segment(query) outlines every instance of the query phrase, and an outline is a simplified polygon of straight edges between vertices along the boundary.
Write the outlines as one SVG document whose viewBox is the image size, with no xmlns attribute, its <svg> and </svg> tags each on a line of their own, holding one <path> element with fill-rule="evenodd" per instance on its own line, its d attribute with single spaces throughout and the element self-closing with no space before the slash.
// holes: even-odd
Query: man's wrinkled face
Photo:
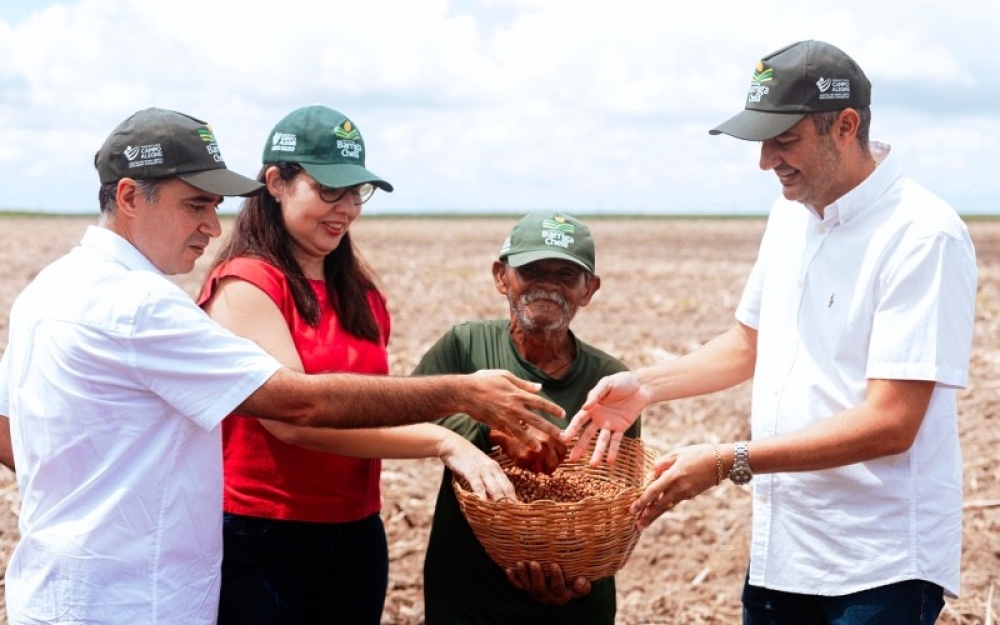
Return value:
<svg viewBox="0 0 1000 625">
<path fill-rule="evenodd" d="M 594 290 L 592 282 L 594 277 L 577 264 L 562 259 L 544 259 L 515 268 L 507 266 L 501 277 L 505 287 L 500 290 L 506 294 L 514 320 L 523 329 L 530 332 L 548 332 L 567 329 L 580 307 L 588 304 Z"/>
</svg>

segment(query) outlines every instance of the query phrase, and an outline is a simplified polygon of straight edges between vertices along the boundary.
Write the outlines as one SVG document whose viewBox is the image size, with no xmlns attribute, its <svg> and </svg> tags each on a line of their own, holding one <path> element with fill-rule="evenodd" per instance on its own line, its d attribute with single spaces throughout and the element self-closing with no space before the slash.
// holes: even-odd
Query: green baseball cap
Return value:
<svg viewBox="0 0 1000 625">
<path fill-rule="evenodd" d="M 501 247 L 499 258 L 516 268 L 542 259 L 560 259 L 573 262 L 595 275 L 595 246 L 589 227 L 574 217 L 559 212 L 541 212 L 530 214 L 522 218 L 513 228 Z"/>
<path fill-rule="evenodd" d="M 724 134 L 746 140 L 763 141 L 784 133 L 808 114 L 869 106 L 871 101 L 871 84 L 857 63 L 839 48 L 821 41 L 807 40 L 794 43 L 770 54 L 758 62 L 753 73 L 745 110 L 708 132 L 713 135 Z"/>
<path fill-rule="evenodd" d="M 264 185 L 227 169 L 212 129 L 206 122 L 179 112 L 155 108 L 149 108 L 134 113 L 115 128 L 95 155 L 94 162 L 102 184 L 112 183 L 125 178 L 144 180 L 176 177 L 203 191 L 221 196 L 246 196 L 256 192 Z"/>
<path fill-rule="evenodd" d="M 271 132 L 264 148 L 262 162 L 266 164 L 284 162 L 298 164 L 321 185 L 336 188 L 350 187 L 364 183 L 370 183 L 387 192 L 393 191 L 393 186 L 365 168 L 365 144 L 360 132 L 353 122 L 342 113 L 322 105 L 313 105 L 296 109 L 278 122 Z"/>
</svg>

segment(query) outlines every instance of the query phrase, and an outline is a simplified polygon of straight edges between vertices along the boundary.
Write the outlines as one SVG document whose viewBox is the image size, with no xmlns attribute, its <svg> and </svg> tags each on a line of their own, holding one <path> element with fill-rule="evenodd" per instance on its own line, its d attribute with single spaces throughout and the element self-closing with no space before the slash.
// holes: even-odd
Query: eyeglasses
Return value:
<svg viewBox="0 0 1000 625">
<path fill-rule="evenodd" d="M 355 186 L 338 188 L 325 186 L 316 181 L 312 176 L 308 176 L 314 183 L 317 193 L 324 202 L 331 204 L 335 204 L 341 201 L 350 193 L 352 203 L 356 206 L 361 205 L 368 201 L 374 194 L 376 187 L 370 183 L 363 183 Z"/>
</svg>

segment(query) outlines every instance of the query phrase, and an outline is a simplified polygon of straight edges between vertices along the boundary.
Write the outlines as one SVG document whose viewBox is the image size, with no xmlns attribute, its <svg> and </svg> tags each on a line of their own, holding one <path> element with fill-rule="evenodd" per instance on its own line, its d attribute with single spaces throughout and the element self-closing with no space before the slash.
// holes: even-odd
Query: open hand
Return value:
<svg viewBox="0 0 1000 625">
<path fill-rule="evenodd" d="M 605 458 L 610 465 L 616 459 L 623 434 L 635 422 L 641 411 L 651 402 L 651 395 L 635 374 L 625 371 L 602 378 L 589 393 L 586 401 L 562 434 L 562 441 L 567 442 L 580 435 L 570 454 L 570 460 L 575 461 L 581 457 L 594 437 L 599 436 L 590 461 L 591 466 L 596 466 Z"/>
</svg>

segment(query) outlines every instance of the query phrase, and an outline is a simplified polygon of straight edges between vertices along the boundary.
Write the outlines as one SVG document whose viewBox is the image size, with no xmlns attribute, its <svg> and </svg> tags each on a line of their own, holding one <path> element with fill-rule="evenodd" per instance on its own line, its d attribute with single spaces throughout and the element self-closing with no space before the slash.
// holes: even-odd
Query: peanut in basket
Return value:
<svg viewBox="0 0 1000 625">
<path fill-rule="evenodd" d="M 517 467 L 509 467 L 505 471 L 515 489 L 519 502 L 526 503 L 544 500 L 557 502 L 574 503 L 590 497 L 614 498 L 627 486 L 586 474 L 557 471 L 554 475 L 536 473 Z"/>
</svg>

